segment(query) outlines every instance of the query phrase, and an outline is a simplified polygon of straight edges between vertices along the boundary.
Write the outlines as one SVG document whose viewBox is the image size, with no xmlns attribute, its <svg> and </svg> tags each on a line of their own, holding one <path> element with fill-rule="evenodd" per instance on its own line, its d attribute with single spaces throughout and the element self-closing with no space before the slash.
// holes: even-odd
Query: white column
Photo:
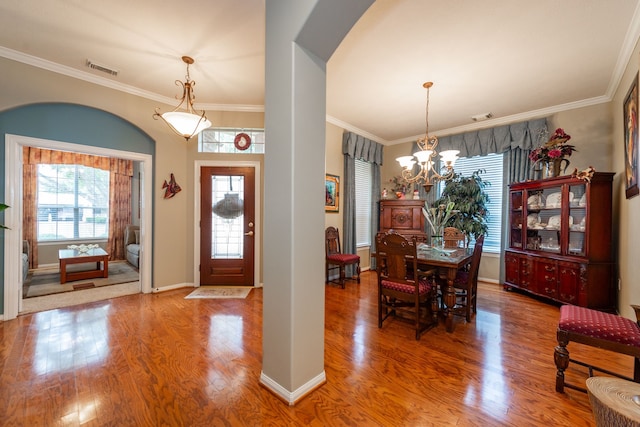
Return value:
<svg viewBox="0 0 640 427">
<path fill-rule="evenodd" d="M 263 366 L 260 382 L 291 404 L 325 382 L 324 359 L 324 199 L 326 96 L 326 62 L 344 36 L 374 0 L 268 0 L 266 4 L 266 67 L 265 134 L 268 146 L 265 153 L 264 275 L 263 340 Z"/>
</svg>

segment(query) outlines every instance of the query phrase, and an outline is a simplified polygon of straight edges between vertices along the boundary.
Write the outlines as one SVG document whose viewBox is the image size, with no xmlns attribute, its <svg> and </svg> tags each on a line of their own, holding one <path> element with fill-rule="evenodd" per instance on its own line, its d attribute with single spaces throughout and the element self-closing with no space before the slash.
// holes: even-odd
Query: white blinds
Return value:
<svg viewBox="0 0 640 427">
<path fill-rule="evenodd" d="M 488 195 L 490 199 L 489 205 L 488 228 L 488 232 L 484 239 L 483 251 L 499 253 L 501 249 L 501 229 L 502 207 L 503 183 L 503 154 L 491 154 L 484 156 L 477 156 L 458 159 L 455 164 L 455 172 L 464 176 L 469 176 L 480 168 L 486 170 L 480 176 L 484 182 L 489 182 L 492 184 L 485 187 L 485 191 Z M 443 189 L 443 185 L 439 186 Z"/>
<path fill-rule="evenodd" d="M 371 202 L 372 176 L 371 163 L 361 160 L 355 159 L 355 169 L 356 219 L 356 246 L 371 246 Z"/>
</svg>

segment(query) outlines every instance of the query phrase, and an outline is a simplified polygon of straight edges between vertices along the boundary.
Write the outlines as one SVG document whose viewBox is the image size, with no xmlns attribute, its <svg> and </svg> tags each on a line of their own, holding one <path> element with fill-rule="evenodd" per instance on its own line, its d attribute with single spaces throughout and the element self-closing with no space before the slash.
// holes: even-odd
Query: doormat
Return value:
<svg viewBox="0 0 640 427">
<path fill-rule="evenodd" d="M 185 299 L 219 299 L 246 298 L 251 290 L 251 287 L 200 287 L 185 297 Z"/>
</svg>

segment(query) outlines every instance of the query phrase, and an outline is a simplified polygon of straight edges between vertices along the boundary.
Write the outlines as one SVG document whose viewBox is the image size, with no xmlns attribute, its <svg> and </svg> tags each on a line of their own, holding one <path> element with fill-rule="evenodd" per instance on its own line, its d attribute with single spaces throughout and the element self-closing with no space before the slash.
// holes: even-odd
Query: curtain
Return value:
<svg viewBox="0 0 640 427">
<path fill-rule="evenodd" d="M 439 151 L 454 149 L 460 150 L 460 157 L 470 157 L 495 153 L 506 153 L 504 184 L 524 181 L 531 178 L 531 163 L 528 157 L 530 152 L 544 142 L 548 134 L 546 118 L 534 120 L 507 125 L 439 138 Z"/>
<path fill-rule="evenodd" d="M 111 259 L 124 259 L 124 249 L 122 242 L 125 225 L 131 221 L 131 185 L 133 173 L 133 162 L 129 160 L 113 159 L 106 157 L 24 146 L 23 151 L 23 219 L 24 239 L 30 243 L 30 268 L 38 267 L 37 254 L 37 164 L 72 164 L 86 166 L 110 171 L 110 220 L 107 247 Z M 114 214 L 118 216 L 114 218 Z"/>
<path fill-rule="evenodd" d="M 116 159 L 110 158 L 110 183 L 109 206 L 109 233 L 107 245 L 107 251 L 112 259 L 118 260 L 127 258 L 124 247 L 124 234 L 126 226 L 131 223 L 131 190 L 133 171 L 133 164 L 131 160 Z"/>
<path fill-rule="evenodd" d="M 36 193 L 37 184 L 36 170 L 36 165 L 30 164 L 23 164 L 23 239 L 28 242 L 30 248 L 29 255 L 29 268 L 37 268 L 38 264 L 37 231 L 37 216 Z M 27 159 L 26 153 L 29 147 L 24 147 L 23 152 L 23 158 Z"/>
<path fill-rule="evenodd" d="M 359 159 L 372 163 L 372 208 L 371 223 L 372 243 L 371 250 L 375 252 L 375 235 L 378 229 L 378 215 L 381 185 L 380 178 L 380 166 L 383 160 L 383 145 L 351 132 L 344 132 L 343 137 L 344 171 L 343 193 L 344 201 L 342 250 L 346 253 L 356 254 L 356 249 L 355 186 L 355 160 Z M 346 275 L 353 275 L 353 266 L 347 266 Z M 370 267 L 375 268 L 375 259 Z"/>
</svg>

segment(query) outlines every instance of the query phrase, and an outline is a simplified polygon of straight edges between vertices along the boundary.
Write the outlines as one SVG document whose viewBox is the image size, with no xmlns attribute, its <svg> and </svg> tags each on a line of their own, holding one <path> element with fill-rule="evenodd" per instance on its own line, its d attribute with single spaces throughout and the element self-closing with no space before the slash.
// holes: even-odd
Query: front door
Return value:
<svg viewBox="0 0 640 427">
<path fill-rule="evenodd" d="M 201 167 L 201 192 L 200 285 L 254 285 L 255 206 L 255 169 L 251 167 Z"/>
</svg>

